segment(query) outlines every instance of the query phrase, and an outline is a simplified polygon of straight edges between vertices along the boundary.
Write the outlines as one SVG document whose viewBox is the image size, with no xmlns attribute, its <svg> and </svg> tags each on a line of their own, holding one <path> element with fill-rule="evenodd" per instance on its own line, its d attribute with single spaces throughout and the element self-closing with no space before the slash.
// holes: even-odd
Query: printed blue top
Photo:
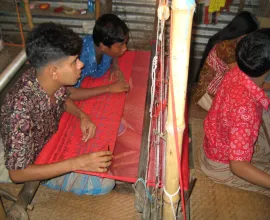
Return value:
<svg viewBox="0 0 270 220">
<path fill-rule="evenodd" d="M 90 76 L 96 78 L 103 76 L 109 68 L 111 64 L 113 58 L 107 55 L 103 54 L 102 59 L 100 64 L 97 64 L 96 58 L 95 47 L 92 35 L 88 35 L 84 37 L 83 41 L 83 45 L 82 52 L 80 58 L 80 60 L 84 63 L 84 67 L 82 70 L 81 77 L 78 81 L 75 87 L 80 87 L 81 84 L 83 80 L 86 76 Z"/>
</svg>

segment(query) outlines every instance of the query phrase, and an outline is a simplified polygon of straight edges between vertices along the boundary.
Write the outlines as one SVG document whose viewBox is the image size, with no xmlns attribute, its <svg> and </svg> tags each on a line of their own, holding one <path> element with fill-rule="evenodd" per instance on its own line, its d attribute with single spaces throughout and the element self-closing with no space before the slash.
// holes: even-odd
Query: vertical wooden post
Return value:
<svg viewBox="0 0 270 220">
<path fill-rule="evenodd" d="M 33 26 L 32 16 L 29 5 L 29 1 L 27 0 L 22 1 L 24 2 L 24 6 L 25 10 L 27 16 L 28 24 L 31 30 L 33 29 L 34 25 Z"/>
<path fill-rule="evenodd" d="M 186 94 L 188 74 L 190 47 L 192 22 L 195 6 L 194 0 L 172 0 L 171 20 L 170 51 L 170 87 L 173 82 L 173 92 L 171 87 L 169 88 L 168 109 L 168 116 L 166 125 L 167 135 L 167 140 L 165 166 L 165 181 L 164 186 L 167 193 L 171 195 L 176 194 L 176 195 L 172 197 L 173 206 L 176 207 L 179 200 L 179 193 L 176 193 L 179 188 L 179 173 L 178 168 L 179 162 L 177 158 L 176 144 L 175 139 L 174 129 L 173 104 L 175 104 L 176 120 L 178 139 L 178 145 L 180 146 L 179 153 L 181 157 L 183 134 L 185 126 L 185 120 L 184 115 L 186 99 Z M 163 215 L 163 219 L 170 220 L 174 219 L 174 214 L 172 209 L 170 197 L 164 193 Z M 174 95 L 175 100 L 172 99 Z"/>
<path fill-rule="evenodd" d="M 157 11 L 159 4 L 159 0 L 156 0 L 156 6 L 155 13 L 154 26 L 152 35 L 152 39 L 156 39 L 157 36 L 156 36 L 158 21 Z"/>
<path fill-rule="evenodd" d="M 112 13 L 112 0 L 99 0 L 100 4 L 100 15 L 98 16 L 101 16 L 108 13 Z"/>
<path fill-rule="evenodd" d="M 245 0 L 240 0 L 239 4 L 238 11 L 239 12 L 243 11 L 243 9 L 245 5 Z"/>
<path fill-rule="evenodd" d="M 25 47 L 25 40 L 23 31 L 22 24 L 20 16 L 19 7 L 18 9 L 18 5 L 16 2 L 16 7 L 17 19 L 20 31 L 21 39 L 22 43 L 22 47 Z"/>
<path fill-rule="evenodd" d="M 100 16 L 100 0 L 96 0 L 95 3 L 95 19 L 97 20 Z"/>
</svg>

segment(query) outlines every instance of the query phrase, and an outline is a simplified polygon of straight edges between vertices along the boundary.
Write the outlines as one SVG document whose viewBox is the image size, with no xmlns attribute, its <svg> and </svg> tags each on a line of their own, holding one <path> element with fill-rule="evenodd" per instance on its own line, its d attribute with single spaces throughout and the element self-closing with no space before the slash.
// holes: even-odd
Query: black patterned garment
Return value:
<svg viewBox="0 0 270 220">
<path fill-rule="evenodd" d="M 69 95 L 67 89 L 63 87 L 56 91 L 54 97 L 55 101 L 53 103 L 50 98 L 41 87 L 36 77 L 35 69 L 32 68 L 27 70 L 10 91 L 5 98 L 4 104 L 1 109 L 1 113 L 0 117 L 1 121 L 1 134 L 5 148 L 5 163 L 8 170 L 18 170 L 26 168 L 28 165 L 33 164 L 37 156 L 40 152 L 45 144 L 49 141 L 53 134 L 57 131 L 60 118 L 65 110 L 65 102 Z"/>
</svg>

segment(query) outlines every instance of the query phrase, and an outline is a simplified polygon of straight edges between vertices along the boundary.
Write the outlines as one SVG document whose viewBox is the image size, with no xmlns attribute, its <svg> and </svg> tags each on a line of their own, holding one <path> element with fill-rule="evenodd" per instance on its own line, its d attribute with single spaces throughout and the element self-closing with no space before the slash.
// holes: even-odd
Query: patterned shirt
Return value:
<svg viewBox="0 0 270 220">
<path fill-rule="evenodd" d="M 69 94 L 68 93 L 66 88 L 62 87 L 58 90 L 56 92 L 54 96 L 56 102 L 52 102 L 48 95 L 45 92 L 40 85 L 36 77 L 35 69 L 28 69 L 12 88 L 5 98 L 5 101 L 1 109 L 1 133 L 5 148 L 5 164 L 8 170 L 18 170 L 26 168 L 29 165 L 33 163 L 43 147 L 57 130 L 59 121 L 61 116 L 65 110 L 65 102 Z"/>
<path fill-rule="evenodd" d="M 200 71 L 199 76 L 198 84 L 195 89 L 194 99 L 197 103 L 207 91 L 211 96 L 215 96 L 216 92 L 216 88 L 219 86 L 221 81 L 222 81 L 223 77 L 229 68 L 229 64 L 236 62 L 235 53 L 235 49 L 238 42 L 242 37 L 236 39 L 226 40 L 216 44 L 212 49 L 208 55 L 206 60 L 203 65 Z"/>
<path fill-rule="evenodd" d="M 85 77 L 90 76 L 95 78 L 103 76 L 106 73 L 110 66 L 113 58 L 105 54 L 103 54 L 102 59 L 100 64 L 97 64 L 96 57 L 95 49 L 95 45 L 93 40 L 92 35 L 87 35 L 83 40 L 83 45 L 82 52 L 80 56 L 80 60 L 84 63 L 84 67 L 81 74 L 81 77 L 75 87 L 80 87 L 81 83 Z"/>
<path fill-rule="evenodd" d="M 218 90 L 210 110 L 204 122 L 204 127 L 205 135 L 203 147 L 208 158 L 217 162 L 228 164 L 230 160 L 243 161 L 251 161 L 254 145 L 257 138 L 262 118 L 262 114 L 263 108 L 267 110 L 270 103 L 270 101 L 262 89 L 255 85 L 248 76 L 247 76 L 236 66 L 226 74 Z"/>
</svg>

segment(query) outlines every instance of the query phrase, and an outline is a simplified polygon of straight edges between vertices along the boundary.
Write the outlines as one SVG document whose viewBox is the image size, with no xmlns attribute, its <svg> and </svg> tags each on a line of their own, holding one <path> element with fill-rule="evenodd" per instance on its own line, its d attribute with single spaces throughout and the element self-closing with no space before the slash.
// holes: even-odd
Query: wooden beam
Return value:
<svg viewBox="0 0 270 220">
<path fill-rule="evenodd" d="M 163 219 L 170 220 L 176 219 L 176 210 L 180 197 L 178 192 L 180 188 L 179 184 L 181 168 L 179 164 L 181 162 L 177 159 L 181 158 L 182 151 L 183 135 L 185 127 L 185 116 L 186 96 L 188 73 L 190 49 L 192 25 L 193 16 L 195 8 L 195 1 L 185 0 L 173 0 L 172 2 L 170 36 L 170 74 L 169 85 L 168 108 L 168 115 L 166 124 L 167 136 L 167 142 L 165 156 L 165 176 L 164 187 L 163 204 Z M 174 210 L 171 210 L 173 206 Z M 183 197 L 182 201 L 184 201 Z"/>
<path fill-rule="evenodd" d="M 245 0 L 240 0 L 238 10 L 238 12 L 242 12 L 244 8 L 245 4 Z"/>
<path fill-rule="evenodd" d="M 29 1 L 27 0 L 22 1 L 24 2 L 24 4 L 25 12 L 27 16 L 28 24 L 31 30 L 33 29 L 34 25 L 33 26 L 32 16 L 29 5 Z"/>
<path fill-rule="evenodd" d="M 100 11 L 99 16 L 101 16 L 108 13 L 112 13 L 112 0 L 100 0 L 97 2 L 100 2 L 99 11 Z"/>
<path fill-rule="evenodd" d="M 95 3 L 95 19 L 97 20 L 100 16 L 100 0 L 96 0 Z"/>
<path fill-rule="evenodd" d="M 155 40 L 156 38 L 157 26 L 158 22 L 157 11 L 159 4 L 159 0 L 156 0 L 155 16 L 154 23 L 154 27 L 152 35 L 152 39 Z"/>
</svg>

